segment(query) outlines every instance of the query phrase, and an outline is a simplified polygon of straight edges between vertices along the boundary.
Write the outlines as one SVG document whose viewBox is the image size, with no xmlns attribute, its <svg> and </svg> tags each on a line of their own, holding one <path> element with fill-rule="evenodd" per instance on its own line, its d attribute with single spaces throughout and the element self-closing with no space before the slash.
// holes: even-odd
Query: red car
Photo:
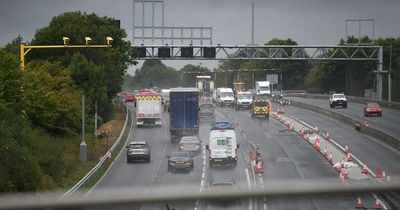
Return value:
<svg viewBox="0 0 400 210">
<path fill-rule="evenodd" d="M 367 116 L 368 117 L 374 114 L 376 114 L 378 116 L 382 116 L 382 109 L 379 105 L 378 103 L 367 103 L 364 108 L 364 116 Z"/>
<path fill-rule="evenodd" d="M 135 96 L 136 95 L 129 93 L 125 95 L 125 102 L 135 101 Z"/>
</svg>

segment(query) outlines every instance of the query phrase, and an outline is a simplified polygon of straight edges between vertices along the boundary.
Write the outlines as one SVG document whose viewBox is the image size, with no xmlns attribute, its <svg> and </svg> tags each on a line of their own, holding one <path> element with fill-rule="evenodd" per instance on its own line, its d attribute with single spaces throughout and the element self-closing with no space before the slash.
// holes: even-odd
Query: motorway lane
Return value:
<svg viewBox="0 0 400 210">
<path fill-rule="evenodd" d="M 338 174 L 323 156 L 318 152 L 308 143 L 303 140 L 296 133 L 284 132 L 286 128 L 279 122 L 272 118 L 268 119 L 251 119 L 249 111 L 235 111 L 232 109 L 226 109 L 229 115 L 245 130 L 246 134 L 258 147 L 263 159 L 265 172 L 262 176 L 263 182 L 291 180 L 297 181 L 323 179 L 329 181 L 336 181 L 338 178 Z M 350 209 L 355 207 L 355 197 L 333 196 L 313 196 L 305 198 L 282 198 L 270 200 L 267 199 L 266 206 L 269 209 Z M 263 208 L 261 203 L 259 209 Z"/>
<path fill-rule="evenodd" d="M 398 129 L 400 122 L 400 110 L 391 109 L 383 107 L 383 113 L 382 117 L 372 116 L 374 117 L 365 117 L 363 114 L 363 110 L 364 104 L 356 103 L 352 102 L 348 102 L 347 109 L 339 107 L 331 109 L 329 106 L 329 99 L 314 99 L 295 97 L 288 97 L 287 99 L 301 102 L 317 106 L 323 108 L 328 109 L 335 112 L 343 114 L 357 120 L 362 121 L 368 119 L 369 126 L 375 128 L 393 136 L 394 137 L 400 139 L 400 129 Z"/>
<path fill-rule="evenodd" d="M 374 138 L 356 131 L 354 127 L 346 125 L 326 116 L 303 109 L 291 106 L 285 106 L 285 112 L 313 126 L 318 125 L 321 130 L 329 131 L 331 137 L 338 143 L 343 146 L 347 144 L 353 154 L 361 160 L 366 162 L 367 166 L 373 170 L 375 170 L 376 166 L 380 166 L 387 174 L 392 176 L 396 175 L 400 175 L 400 165 L 398 164 L 400 161 L 400 152 L 386 144 Z"/>
</svg>

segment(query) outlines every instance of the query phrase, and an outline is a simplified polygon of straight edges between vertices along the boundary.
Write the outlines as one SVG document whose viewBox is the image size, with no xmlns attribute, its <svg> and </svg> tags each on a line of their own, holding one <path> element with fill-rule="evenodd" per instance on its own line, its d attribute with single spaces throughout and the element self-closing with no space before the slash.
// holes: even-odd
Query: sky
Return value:
<svg viewBox="0 0 400 210">
<path fill-rule="evenodd" d="M 341 38 L 345 38 L 346 24 L 346 19 L 374 19 L 374 37 L 399 37 L 400 0 L 255 0 L 255 28 L 254 39 L 256 44 L 263 44 L 274 38 L 286 39 L 290 38 L 302 45 L 328 45 L 337 44 Z M 128 35 L 127 39 L 132 41 L 132 0 L 0 0 L 0 47 L 5 45 L 20 34 L 27 41 L 32 39 L 37 29 L 47 26 L 53 17 L 69 11 L 84 11 L 89 13 L 93 12 L 100 16 L 107 16 L 121 20 L 121 27 L 126 30 Z M 251 40 L 251 0 L 164 0 L 165 12 L 164 16 L 164 26 L 213 26 L 213 44 L 249 44 Z M 210 68 L 215 68 L 219 62 L 213 61 L 169 61 L 165 64 L 179 69 L 187 64 L 201 65 Z M 362 35 L 373 36 L 371 21 L 361 24 Z M 141 4 L 136 4 L 135 15 L 136 25 L 141 24 L 142 19 Z M 348 34 L 358 36 L 358 23 L 350 22 L 348 26 Z M 151 25 L 151 4 L 145 7 L 145 25 Z M 161 26 L 161 8 L 156 5 L 155 24 Z M 141 65 L 129 67 L 129 74 Z M 135 40 L 134 44 L 140 44 L 141 40 Z"/>
</svg>

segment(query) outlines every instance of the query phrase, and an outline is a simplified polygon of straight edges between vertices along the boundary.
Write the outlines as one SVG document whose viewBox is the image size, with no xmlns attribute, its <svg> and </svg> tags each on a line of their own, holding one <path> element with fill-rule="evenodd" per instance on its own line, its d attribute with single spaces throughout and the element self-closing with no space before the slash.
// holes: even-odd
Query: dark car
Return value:
<svg viewBox="0 0 400 210">
<path fill-rule="evenodd" d="M 283 98 L 283 95 L 281 91 L 275 90 L 277 91 L 272 91 L 271 96 L 273 99 L 279 99 Z"/>
<path fill-rule="evenodd" d="M 193 159 L 190 153 L 181 151 L 182 152 L 174 152 L 170 154 L 172 155 L 167 156 L 168 160 L 168 172 L 172 171 L 176 172 L 177 171 L 189 171 L 193 170 L 194 166 Z"/>
<path fill-rule="evenodd" d="M 376 114 L 378 116 L 382 116 L 382 109 L 379 105 L 378 103 L 366 103 L 365 107 L 364 108 L 364 116 L 367 116 L 368 117 L 374 114 Z"/>
<path fill-rule="evenodd" d="M 145 161 L 150 162 L 151 160 L 151 152 L 150 147 L 146 141 L 132 141 L 126 146 L 127 150 L 127 162 L 129 163 L 135 161 Z"/>
<path fill-rule="evenodd" d="M 231 178 L 220 178 L 216 179 L 212 179 L 209 184 L 207 188 L 207 190 L 229 190 L 236 191 L 240 190 L 238 186 L 237 185 L 235 180 Z M 219 204 L 226 206 L 226 205 L 233 204 L 240 204 L 240 199 L 235 199 L 235 200 L 224 198 L 217 198 L 209 201 L 207 201 L 207 205 L 214 204 L 218 205 Z"/>
</svg>

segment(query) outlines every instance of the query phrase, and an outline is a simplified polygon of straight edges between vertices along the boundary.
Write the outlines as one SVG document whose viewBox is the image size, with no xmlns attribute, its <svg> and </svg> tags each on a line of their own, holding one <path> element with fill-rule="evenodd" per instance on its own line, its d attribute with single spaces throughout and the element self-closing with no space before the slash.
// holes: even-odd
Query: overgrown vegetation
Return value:
<svg viewBox="0 0 400 210">
<path fill-rule="evenodd" d="M 125 31 L 116 27 L 115 20 L 107 17 L 98 17 L 97 15 L 78 12 L 70 12 L 54 17 L 48 26 L 38 30 L 30 45 L 51 45 L 62 44 L 62 36 L 70 37 L 70 44 L 83 44 L 85 36 L 91 36 L 93 44 L 105 44 L 105 37 L 110 36 L 114 39 L 113 48 L 93 49 L 75 49 L 71 48 L 44 50 L 34 49 L 26 55 L 26 66 L 23 72 L 19 70 L 18 51 L 21 40 L 15 39 L 0 51 L 0 192 L 18 192 L 50 190 L 60 188 L 69 187 L 91 168 L 98 159 L 99 152 L 93 152 L 89 162 L 79 162 L 79 151 L 81 120 L 81 95 L 85 95 L 87 100 L 86 107 L 86 126 L 87 132 L 93 133 L 93 124 L 94 102 L 98 101 L 99 123 L 104 119 L 109 120 L 112 115 L 113 106 L 112 99 L 120 90 L 124 75 L 128 66 L 134 63 L 134 50 L 130 47 L 130 43 L 122 39 L 126 37 Z M 88 145 L 90 154 L 90 148 L 97 145 Z M 102 147 L 100 153 L 105 152 Z"/>
</svg>

